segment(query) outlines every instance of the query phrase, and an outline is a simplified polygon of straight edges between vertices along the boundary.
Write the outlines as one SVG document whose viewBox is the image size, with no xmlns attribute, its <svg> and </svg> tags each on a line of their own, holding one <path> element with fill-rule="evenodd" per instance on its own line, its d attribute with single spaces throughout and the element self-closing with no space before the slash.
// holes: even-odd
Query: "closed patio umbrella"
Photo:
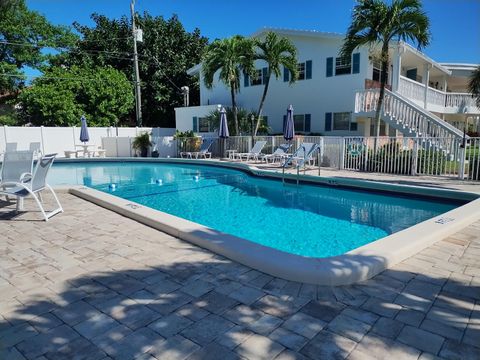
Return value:
<svg viewBox="0 0 480 360">
<path fill-rule="evenodd" d="M 220 111 L 220 121 L 218 137 L 222 139 L 222 147 L 221 152 L 223 157 L 225 157 L 225 148 L 226 140 L 229 136 L 228 124 L 227 122 L 226 111 L 224 107 L 222 107 Z"/>
<path fill-rule="evenodd" d="M 84 144 L 89 141 L 89 136 L 88 132 L 87 123 L 85 116 L 82 115 L 81 120 L 80 140 L 80 141 L 84 143 Z"/>
<path fill-rule="evenodd" d="M 286 120 L 284 125 L 283 134 L 285 140 L 289 141 L 289 144 L 293 138 L 294 140 L 295 132 L 294 128 L 293 111 L 293 106 L 289 105 L 287 112 Z"/>
</svg>

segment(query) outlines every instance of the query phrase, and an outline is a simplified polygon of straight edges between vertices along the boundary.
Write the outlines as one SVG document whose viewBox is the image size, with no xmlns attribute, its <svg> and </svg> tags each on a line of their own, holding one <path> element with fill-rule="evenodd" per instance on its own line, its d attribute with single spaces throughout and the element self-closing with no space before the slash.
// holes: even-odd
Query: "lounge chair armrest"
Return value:
<svg viewBox="0 0 480 360">
<path fill-rule="evenodd" d="M 33 175 L 31 173 L 27 172 L 26 173 L 22 173 L 20 177 L 20 182 L 22 183 L 28 181 L 30 181 L 32 179 Z"/>
</svg>

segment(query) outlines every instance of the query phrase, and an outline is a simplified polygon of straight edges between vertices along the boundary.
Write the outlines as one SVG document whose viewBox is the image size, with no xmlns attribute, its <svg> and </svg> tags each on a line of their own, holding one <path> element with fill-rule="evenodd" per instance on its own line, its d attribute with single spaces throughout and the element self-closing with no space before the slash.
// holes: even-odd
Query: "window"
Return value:
<svg viewBox="0 0 480 360">
<path fill-rule="evenodd" d="M 210 132 L 210 124 L 207 118 L 201 117 L 199 117 L 198 120 L 198 132 Z"/>
<path fill-rule="evenodd" d="M 297 63 L 298 79 L 299 80 L 305 80 L 305 63 L 299 63 L 298 65 Z"/>
<path fill-rule="evenodd" d="M 312 77 L 312 61 L 310 60 L 306 60 L 308 61 L 302 62 L 297 64 L 298 77 L 297 80 L 302 80 L 311 79 Z M 290 71 L 286 68 L 284 66 L 284 74 L 283 78 L 284 82 L 288 82 L 289 81 L 291 76 Z"/>
<path fill-rule="evenodd" d="M 201 117 L 193 117 L 193 124 L 192 128 L 193 132 L 197 133 L 198 132 L 210 132 L 210 124 L 207 118 Z"/>
<path fill-rule="evenodd" d="M 348 130 L 353 131 L 358 131 L 358 126 L 356 122 L 352 122 L 351 116 L 351 112 L 342 112 L 340 113 L 325 113 L 325 131 L 339 130 L 348 131 Z"/>
<path fill-rule="evenodd" d="M 360 53 L 355 53 L 351 56 L 343 57 L 335 57 L 337 58 L 330 57 L 326 59 L 326 77 L 333 77 L 334 64 L 335 66 L 335 76 L 340 75 L 352 74 L 356 74 L 360 73 Z"/>
<path fill-rule="evenodd" d="M 298 114 L 294 115 L 294 124 L 295 132 L 298 132 L 307 133 L 311 131 L 311 114 Z M 284 121 L 286 121 L 286 116 L 284 116 Z"/>
<path fill-rule="evenodd" d="M 250 79 L 250 84 L 251 86 L 260 85 L 262 84 L 262 70 L 260 69 L 256 69 L 258 70 L 255 70 L 254 74 Z"/>
<path fill-rule="evenodd" d="M 350 120 L 351 116 L 349 112 L 344 112 L 340 113 L 334 113 L 333 116 L 333 130 L 350 130 Z"/>
<path fill-rule="evenodd" d="M 379 61 L 373 61 L 373 69 L 372 80 L 380 82 L 381 80 L 381 62 Z M 388 69 L 387 67 L 386 80 L 388 83 Z"/>
<path fill-rule="evenodd" d="M 338 75 L 351 74 L 351 57 L 337 57 L 335 60 L 335 73 L 336 77 Z"/>
<path fill-rule="evenodd" d="M 254 72 L 251 77 L 248 74 L 244 73 L 244 87 L 266 84 L 266 83 L 268 76 L 268 67 L 263 67 L 265 68 L 253 70 L 255 71 Z"/>
</svg>

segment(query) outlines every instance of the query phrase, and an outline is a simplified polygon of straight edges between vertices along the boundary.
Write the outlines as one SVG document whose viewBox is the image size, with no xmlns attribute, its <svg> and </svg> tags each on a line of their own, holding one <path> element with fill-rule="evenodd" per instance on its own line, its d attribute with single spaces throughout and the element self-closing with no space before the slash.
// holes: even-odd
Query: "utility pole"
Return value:
<svg viewBox="0 0 480 360">
<path fill-rule="evenodd" d="M 136 112 L 136 123 L 138 127 L 142 127 L 141 97 L 140 79 L 138 62 L 137 43 L 137 29 L 135 23 L 135 14 L 134 10 L 135 0 L 132 0 L 130 5 L 132 20 L 132 25 L 134 53 L 134 61 L 135 83 L 135 90 Z"/>
</svg>

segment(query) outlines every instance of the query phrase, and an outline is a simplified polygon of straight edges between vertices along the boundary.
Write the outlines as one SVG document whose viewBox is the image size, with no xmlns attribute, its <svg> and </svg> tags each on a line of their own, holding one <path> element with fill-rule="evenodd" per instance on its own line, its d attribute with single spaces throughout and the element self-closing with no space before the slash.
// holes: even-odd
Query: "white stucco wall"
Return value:
<svg viewBox="0 0 480 360">
<path fill-rule="evenodd" d="M 183 132 L 188 131 L 193 129 L 193 117 L 203 117 L 208 115 L 222 106 L 221 103 L 217 103 L 213 105 L 204 106 L 200 106 L 184 107 L 175 108 L 176 122 L 176 129 Z"/>
<path fill-rule="evenodd" d="M 283 117 L 289 104 L 293 105 L 295 114 L 311 114 L 311 132 L 321 133 L 327 135 L 359 135 L 364 133 L 360 126 L 356 132 L 346 131 L 333 131 L 325 132 L 325 112 L 353 112 L 354 108 L 355 91 L 364 88 L 365 78 L 371 78 L 371 66 L 368 59 L 368 49 L 361 49 L 355 52 L 360 52 L 360 72 L 356 74 L 351 74 L 335 76 L 335 58 L 334 62 L 334 75 L 326 78 L 326 58 L 331 57 L 337 57 L 343 41 L 341 37 L 295 36 L 288 35 L 298 50 L 298 62 L 312 61 L 312 79 L 301 80 L 291 85 L 283 80 L 283 72 L 279 79 L 271 79 L 263 114 L 268 116 L 268 121 L 273 133 L 281 133 L 283 126 Z M 230 91 L 216 78 L 213 89 L 206 89 L 202 79 L 200 87 L 201 101 L 202 105 L 221 103 L 230 106 L 231 102 Z M 243 75 L 240 82 L 241 87 L 237 97 L 238 106 L 250 110 L 257 110 L 264 85 L 244 87 Z M 182 115 L 177 111 L 177 128 L 183 128 L 184 121 L 187 121 L 188 130 L 192 128 L 192 116 L 202 116 L 193 109 L 189 114 L 189 120 L 184 120 Z M 266 66 L 265 62 L 257 61 L 257 68 L 262 68 Z"/>
</svg>

